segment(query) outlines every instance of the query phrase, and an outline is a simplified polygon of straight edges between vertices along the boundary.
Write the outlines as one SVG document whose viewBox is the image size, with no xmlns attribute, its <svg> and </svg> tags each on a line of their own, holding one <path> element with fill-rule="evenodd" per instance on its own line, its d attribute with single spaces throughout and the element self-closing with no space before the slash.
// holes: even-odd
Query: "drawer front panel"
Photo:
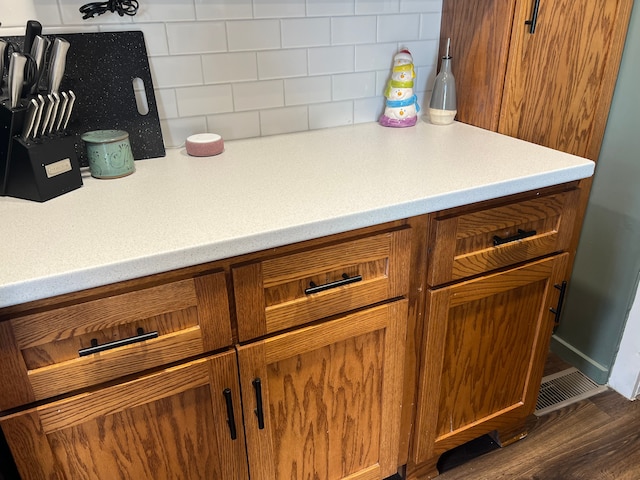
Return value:
<svg viewBox="0 0 640 480">
<path fill-rule="evenodd" d="M 231 345 L 232 341 L 227 291 L 224 273 L 220 272 L 196 277 L 23 316 L 9 320 L 12 335 L 1 340 L 14 342 L 13 350 L 21 356 L 19 360 L 24 366 L 24 377 L 33 393 L 33 400 L 39 400 L 96 384 Z"/>
<path fill-rule="evenodd" d="M 579 193 L 578 189 L 512 203 L 497 207 L 449 217 L 432 219 L 432 237 L 434 247 L 429 258 L 428 277 L 428 285 L 437 285 L 466 278 L 564 250 L 569 246 L 573 230 Z"/>
<path fill-rule="evenodd" d="M 410 229 L 402 229 L 325 247 L 317 248 L 233 268 L 233 280 L 240 341 L 245 341 L 278 331 L 389 299 L 406 295 L 408 291 L 410 246 Z"/>
</svg>

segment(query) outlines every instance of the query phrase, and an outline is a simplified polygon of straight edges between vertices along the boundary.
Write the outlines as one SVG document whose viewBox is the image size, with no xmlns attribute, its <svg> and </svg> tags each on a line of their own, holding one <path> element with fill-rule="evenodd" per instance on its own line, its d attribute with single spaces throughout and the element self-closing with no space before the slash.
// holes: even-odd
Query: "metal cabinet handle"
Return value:
<svg viewBox="0 0 640 480">
<path fill-rule="evenodd" d="M 555 284 L 554 287 L 560 291 L 557 306 L 554 308 L 550 308 L 550 310 L 555 316 L 555 325 L 553 330 L 554 334 L 559 326 L 559 323 L 562 311 L 563 304 L 567 285 L 567 281 L 562 281 L 562 284 Z"/>
<path fill-rule="evenodd" d="M 540 0 L 534 0 L 533 10 L 531 19 L 525 21 L 525 24 L 530 26 L 530 30 L 529 31 L 530 34 L 534 34 L 537 22 L 539 7 Z"/>
<path fill-rule="evenodd" d="M 252 381 L 252 384 L 255 390 L 256 400 L 256 408 L 254 411 L 257 417 L 258 421 L 258 429 L 264 429 L 264 419 L 262 399 L 261 382 L 260 378 L 257 378 Z"/>
<path fill-rule="evenodd" d="M 494 246 L 498 246 L 507 243 L 519 240 L 536 235 L 536 230 L 525 231 L 521 229 L 518 229 L 518 233 L 515 235 L 509 237 L 503 238 L 496 236 L 493 237 L 493 242 Z"/>
<path fill-rule="evenodd" d="M 145 333 L 142 328 L 138 328 L 136 336 L 118 340 L 99 345 L 97 339 L 91 339 L 91 346 L 77 350 L 80 357 L 89 355 L 103 351 L 143 341 L 158 337 L 158 331 L 156 331 Z"/>
<path fill-rule="evenodd" d="M 237 440 L 237 435 L 232 396 L 232 393 L 230 388 L 226 388 L 222 391 L 225 398 L 227 414 L 227 422 L 229 426 L 230 432 L 230 436 L 232 440 Z"/>
<path fill-rule="evenodd" d="M 310 295 L 308 294 L 316 293 L 330 289 L 361 281 L 363 276 L 358 275 L 350 277 L 345 273 L 342 274 L 342 279 L 332 282 L 320 285 L 316 285 L 314 282 L 310 282 L 310 287 L 305 290 L 305 294 Z"/>
</svg>

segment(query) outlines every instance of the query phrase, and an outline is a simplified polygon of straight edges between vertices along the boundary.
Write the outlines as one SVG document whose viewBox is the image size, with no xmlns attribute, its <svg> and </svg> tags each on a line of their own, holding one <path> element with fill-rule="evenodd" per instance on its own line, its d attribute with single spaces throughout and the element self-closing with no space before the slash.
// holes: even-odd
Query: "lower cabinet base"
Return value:
<svg viewBox="0 0 640 480">
<path fill-rule="evenodd" d="M 435 478 L 441 473 L 438 467 L 441 462 L 442 456 L 446 453 L 452 453 L 454 465 L 460 465 L 486 453 L 494 448 L 502 448 L 525 438 L 528 434 L 531 416 L 525 421 L 503 429 L 491 431 L 485 436 L 487 440 L 484 447 L 474 446 L 470 446 L 456 458 L 455 448 L 467 446 L 473 442 L 479 443 L 480 438 L 476 439 L 447 451 L 441 452 L 424 462 L 417 465 L 409 463 L 406 467 L 406 480 L 426 480 Z M 490 438 L 499 447 L 486 447 L 486 444 L 491 444 Z M 450 470 L 452 466 L 449 462 L 445 462 L 445 471 Z M 462 460 L 459 457 L 464 456 Z"/>
</svg>

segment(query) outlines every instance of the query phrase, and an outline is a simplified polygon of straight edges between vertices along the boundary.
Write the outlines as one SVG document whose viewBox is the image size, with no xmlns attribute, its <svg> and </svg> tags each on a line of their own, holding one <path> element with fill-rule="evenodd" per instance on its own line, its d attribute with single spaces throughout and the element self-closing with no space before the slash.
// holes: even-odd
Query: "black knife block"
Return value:
<svg viewBox="0 0 640 480">
<path fill-rule="evenodd" d="M 12 140 L 15 135 L 21 134 L 25 115 L 27 108 L 21 105 L 17 108 L 12 110 L 9 105 L 9 100 L 7 99 L 0 103 L 0 195 L 5 195 L 9 166 L 12 150 Z"/>
<path fill-rule="evenodd" d="M 41 202 L 46 201 L 82 186 L 80 167 L 76 154 L 76 147 L 78 140 L 76 135 L 54 134 L 26 142 L 21 138 L 23 122 L 27 108 L 22 106 L 12 110 L 2 103 L 0 107 L 0 159 L 3 166 L 0 177 L 3 195 Z"/>
</svg>

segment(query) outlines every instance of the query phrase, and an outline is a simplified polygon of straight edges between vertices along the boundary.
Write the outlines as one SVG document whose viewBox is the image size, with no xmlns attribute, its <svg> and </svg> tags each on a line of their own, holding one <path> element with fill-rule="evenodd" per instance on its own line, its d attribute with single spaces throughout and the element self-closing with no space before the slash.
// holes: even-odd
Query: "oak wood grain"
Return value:
<svg viewBox="0 0 640 480">
<path fill-rule="evenodd" d="M 494 430 L 506 431 L 514 425 L 519 424 L 533 412 L 553 324 L 553 316 L 549 310 L 558 300 L 558 291 L 552 286 L 562 280 L 566 267 L 567 253 L 535 261 L 507 271 L 488 275 L 427 292 L 428 322 L 424 349 L 432 349 L 422 362 L 412 462 L 418 471 L 421 463 L 434 465 L 433 457 L 455 446 Z"/>
<path fill-rule="evenodd" d="M 0 422 L 23 478 L 86 478 L 107 479 L 148 478 L 161 479 L 184 478 L 248 478 L 241 428 L 237 440 L 231 440 L 226 422 L 226 411 L 222 391 L 227 386 L 235 390 L 234 403 L 239 409 L 239 398 L 234 351 L 199 360 L 120 384 L 69 398 L 2 418 Z"/>
<path fill-rule="evenodd" d="M 411 234 L 408 228 L 401 229 L 309 250 L 305 250 L 236 267 L 232 270 L 239 338 L 241 342 L 375 303 L 407 294 L 409 286 L 410 243 Z M 361 281 L 311 294 L 304 293 L 310 284 L 322 285 L 340 280 L 343 273 L 349 276 L 362 275 Z"/>
<path fill-rule="evenodd" d="M 437 285 L 465 278 L 567 249 L 571 242 L 580 192 L 576 189 L 556 194 L 536 197 L 518 202 L 511 202 L 501 206 L 448 217 L 434 218 L 431 236 L 433 248 L 433 255 L 429 264 L 428 279 L 430 285 Z M 519 230 L 536 232 L 532 236 L 500 245 L 494 247 L 494 236 L 506 239 L 517 234 Z"/>
<path fill-rule="evenodd" d="M 358 479 L 383 478 L 396 472 L 397 464 L 403 389 L 404 350 L 403 343 L 406 332 L 407 300 L 401 300 L 255 342 L 238 348 L 241 382 L 244 394 L 243 406 L 246 422 L 247 447 L 252 478 L 278 479 L 301 478 L 343 478 Z M 255 378 L 261 378 L 265 420 L 265 429 L 258 429 L 255 412 L 256 404 L 252 382 Z"/>
</svg>

